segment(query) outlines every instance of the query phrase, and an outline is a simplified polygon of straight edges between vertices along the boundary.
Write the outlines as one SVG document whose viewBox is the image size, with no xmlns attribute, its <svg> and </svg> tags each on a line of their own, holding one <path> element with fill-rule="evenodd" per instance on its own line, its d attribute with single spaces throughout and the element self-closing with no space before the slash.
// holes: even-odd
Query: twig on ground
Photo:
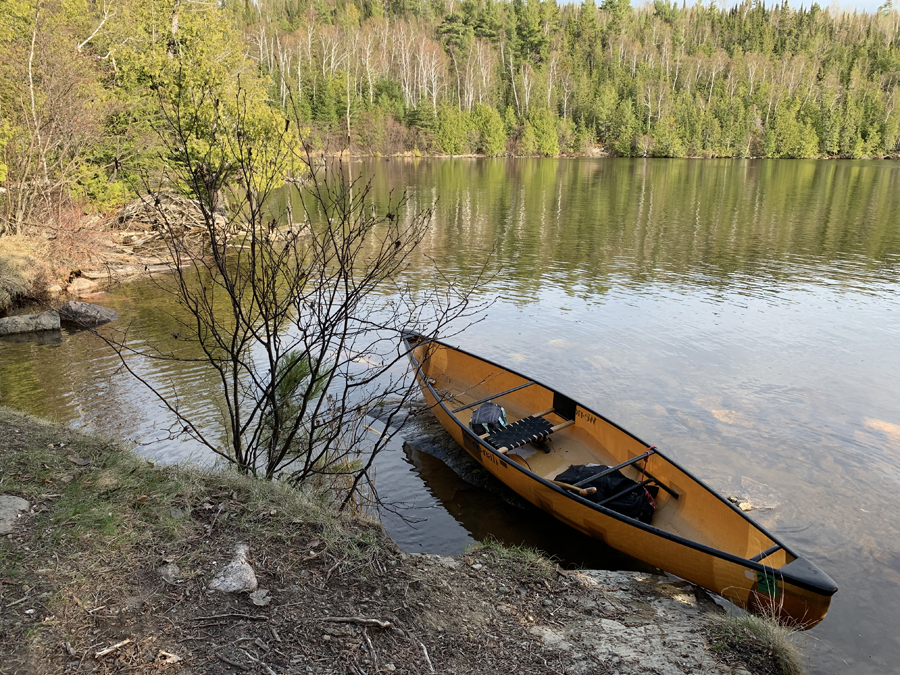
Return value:
<svg viewBox="0 0 900 675">
<path fill-rule="evenodd" d="M 389 628 L 393 625 L 388 621 L 383 621 L 378 619 L 361 617 L 323 617 L 319 620 L 326 622 L 335 622 L 354 623 L 362 625 L 370 625 L 382 628 Z"/>
<path fill-rule="evenodd" d="M 132 639 L 126 639 L 122 641 L 99 651 L 94 654 L 94 658 L 99 658 L 111 653 L 132 642 Z"/>
<path fill-rule="evenodd" d="M 212 521 L 207 530 L 206 536 L 209 536 L 212 532 L 220 515 L 224 509 L 225 505 L 225 501 L 220 502 L 218 510 L 215 515 Z"/>
<path fill-rule="evenodd" d="M 256 663 L 266 671 L 267 675 L 278 675 L 275 671 L 261 660 L 253 656 L 247 651 L 242 649 L 241 651 L 250 659 Z"/>
<path fill-rule="evenodd" d="M 238 618 L 256 621 L 268 621 L 268 616 L 257 616 L 238 613 L 224 613 L 226 614 L 221 614 L 202 617 L 195 617 L 191 619 L 194 621 L 200 621 L 224 618 Z"/>
<path fill-rule="evenodd" d="M 246 672 L 252 669 L 250 667 L 233 661 L 221 654 L 216 654 L 217 658 L 225 663 L 241 670 Z"/>
<path fill-rule="evenodd" d="M 369 638 L 367 630 L 364 627 L 363 634 L 372 661 L 373 667 L 373 672 L 378 672 L 378 667 L 377 654 L 370 638 Z"/>
<path fill-rule="evenodd" d="M 429 668 L 431 674 L 436 672 L 429 657 L 427 649 L 423 643 L 419 640 L 419 645 L 420 645 L 424 654 L 425 659 Z"/>
</svg>

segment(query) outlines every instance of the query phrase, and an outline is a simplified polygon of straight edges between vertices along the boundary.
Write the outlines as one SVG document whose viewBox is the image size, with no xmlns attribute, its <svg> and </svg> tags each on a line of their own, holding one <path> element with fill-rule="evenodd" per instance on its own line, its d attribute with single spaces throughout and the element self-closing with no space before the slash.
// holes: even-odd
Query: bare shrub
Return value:
<svg viewBox="0 0 900 675">
<path fill-rule="evenodd" d="M 385 206 L 375 206 L 370 185 L 351 178 L 340 161 L 327 162 L 303 152 L 289 122 L 252 111 L 244 91 L 239 89 L 234 102 L 203 106 L 211 94 L 192 88 L 162 100 L 160 136 L 171 159 L 163 183 L 195 198 L 203 217 L 207 247 L 198 251 L 160 208 L 159 219 L 173 263 L 171 276 L 157 280 L 181 305 L 182 339 L 191 342 L 194 354 L 132 351 L 123 335 L 116 345 L 125 367 L 157 395 L 178 421 L 175 433 L 188 435 L 246 474 L 298 484 L 314 482 L 341 492 L 344 505 L 371 479 L 372 461 L 398 431 L 403 408 L 415 391 L 398 338 L 405 330 L 444 334 L 478 308 L 471 303 L 472 281 L 460 285 L 439 273 L 407 279 L 403 275 L 431 225 L 431 207 L 410 212 L 405 194 L 391 197 Z M 196 418 L 180 404 L 179 393 L 158 387 L 142 376 L 135 355 L 174 360 L 189 359 L 214 373 L 221 399 L 220 423 L 212 426 Z M 271 197 L 285 175 L 304 176 L 305 186 L 293 186 L 295 202 L 301 205 L 305 221 L 281 227 Z M 376 415 L 384 431 L 376 435 L 369 430 Z M 227 194 L 226 218 L 219 215 Z"/>
</svg>

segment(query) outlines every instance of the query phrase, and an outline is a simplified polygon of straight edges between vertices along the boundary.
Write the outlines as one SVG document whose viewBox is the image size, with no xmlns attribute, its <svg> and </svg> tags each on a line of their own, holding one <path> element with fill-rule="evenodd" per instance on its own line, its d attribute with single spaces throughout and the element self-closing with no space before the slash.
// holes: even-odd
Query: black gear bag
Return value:
<svg viewBox="0 0 900 675">
<path fill-rule="evenodd" d="M 595 487 L 597 492 L 584 498 L 597 504 L 614 496 L 617 498 L 602 504 L 607 508 L 645 523 L 650 523 L 654 514 L 656 506 L 655 500 L 659 489 L 656 485 L 641 486 L 617 470 L 579 486 L 584 488 Z M 556 476 L 555 480 L 575 485 L 592 476 L 606 471 L 609 467 L 602 465 L 587 466 L 583 465 L 572 465 L 564 472 Z"/>
</svg>

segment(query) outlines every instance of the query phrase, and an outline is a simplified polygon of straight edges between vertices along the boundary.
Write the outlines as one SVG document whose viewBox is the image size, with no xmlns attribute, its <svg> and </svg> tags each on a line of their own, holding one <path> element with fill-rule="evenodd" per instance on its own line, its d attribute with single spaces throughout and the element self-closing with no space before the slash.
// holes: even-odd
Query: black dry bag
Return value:
<svg viewBox="0 0 900 675">
<path fill-rule="evenodd" d="M 597 503 L 616 495 L 616 498 L 603 504 L 607 508 L 645 523 L 650 523 L 656 508 L 655 498 L 659 489 L 656 485 L 641 486 L 624 475 L 617 470 L 582 485 L 581 487 L 595 487 L 597 492 L 584 498 Z M 589 477 L 606 471 L 609 467 L 602 465 L 587 466 L 583 465 L 572 465 L 564 472 L 556 476 L 555 480 L 571 484 L 579 483 Z"/>
</svg>

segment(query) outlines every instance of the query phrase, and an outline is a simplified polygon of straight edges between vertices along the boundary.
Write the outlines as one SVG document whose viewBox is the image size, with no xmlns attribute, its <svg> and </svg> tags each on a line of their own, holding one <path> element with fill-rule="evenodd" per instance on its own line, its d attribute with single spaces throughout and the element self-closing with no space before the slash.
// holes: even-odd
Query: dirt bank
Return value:
<svg viewBox="0 0 900 675">
<path fill-rule="evenodd" d="M 0 673 L 276 673 L 606 673 L 780 673 L 769 647 L 712 621 L 718 610 L 693 587 L 675 578 L 634 573 L 564 571 L 534 553 L 488 544 L 456 558 L 401 554 L 373 521 L 333 514 L 325 500 L 228 473 L 155 466 L 116 445 L 0 408 L 0 493 L 28 501 L 28 507 L 12 519 L 12 532 L 0 538 Z M 249 562 L 265 595 L 227 594 L 208 590 L 210 581 L 230 561 L 236 543 L 249 544 Z"/>
</svg>

